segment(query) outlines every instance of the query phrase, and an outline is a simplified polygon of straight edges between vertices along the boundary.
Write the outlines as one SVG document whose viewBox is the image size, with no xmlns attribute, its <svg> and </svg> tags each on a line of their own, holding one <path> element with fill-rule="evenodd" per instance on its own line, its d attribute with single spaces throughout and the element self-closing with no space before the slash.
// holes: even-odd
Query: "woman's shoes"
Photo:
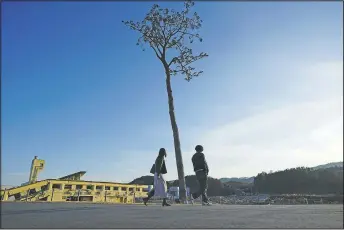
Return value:
<svg viewBox="0 0 344 230">
<path fill-rule="evenodd" d="M 143 198 L 144 205 L 147 206 L 148 198 Z"/>
<path fill-rule="evenodd" d="M 166 199 L 163 199 L 162 206 L 171 206 L 171 205 L 167 203 Z M 148 197 L 144 198 L 143 199 L 144 205 L 147 206 L 147 203 L 149 199 L 148 198 Z"/>
</svg>

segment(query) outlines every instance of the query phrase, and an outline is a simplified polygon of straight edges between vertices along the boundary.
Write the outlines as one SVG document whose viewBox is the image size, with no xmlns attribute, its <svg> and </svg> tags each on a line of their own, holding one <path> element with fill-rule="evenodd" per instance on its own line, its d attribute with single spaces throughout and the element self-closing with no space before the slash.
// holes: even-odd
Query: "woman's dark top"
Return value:
<svg viewBox="0 0 344 230">
<path fill-rule="evenodd" d="M 167 172 L 167 171 L 164 158 L 159 156 L 156 158 L 155 165 L 154 163 L 151 169 L 150 173 L 154 174 L 156 172 L 158 174 L 166 174 Z"/>
</svg>

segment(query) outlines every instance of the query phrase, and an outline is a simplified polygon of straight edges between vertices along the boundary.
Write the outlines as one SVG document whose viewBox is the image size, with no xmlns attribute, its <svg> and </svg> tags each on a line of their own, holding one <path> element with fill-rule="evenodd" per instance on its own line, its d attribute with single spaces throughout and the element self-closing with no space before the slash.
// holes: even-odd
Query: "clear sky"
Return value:
<svg viewBox="0 0 344 230">
<path fill-rule="evenodd" d="M 138 34 L 128 29 L 122 24 L 121 20 L 141 20 L 154 2 L 28 2 L 3 2 L 2 7 L 2 73 L 1 176 L 3 185 L 16 185 L 28 181 L 31 160 L 35 155 L 46 160 L 46 167 L 38 179 L 55 178 L 80 170 L 88 171 L 84 179 L 127 182 L 137 177 L 148 174 L 159 149 L 164 146 L 168 151 L 167 164 L 167 179 L 177 179 L 172 132 L 170 125 L 163 68 L 150 49 L 143 52 L 136 44 Z M 172 79 L 177 122 L 179 127 L 186 175 L 193 174 L 191 160 L 195 144 L 203 144 L 212 177 L 230 177 L 253 176 L 260 172 L 300 166 L 310 166 L 343 160 L 343 10 L 341 2 L 196 2 L 195 8 L 204 21 L 201 33 L 205 42 L 194 46 L 194 52 L 206 51 L 210 56 L 195 65 L 204 70 L 204 74 L 188 83 L 179 75 Z M 182 9 L 183 2 L 167 2 L 161 6 Z"/>
</svg>

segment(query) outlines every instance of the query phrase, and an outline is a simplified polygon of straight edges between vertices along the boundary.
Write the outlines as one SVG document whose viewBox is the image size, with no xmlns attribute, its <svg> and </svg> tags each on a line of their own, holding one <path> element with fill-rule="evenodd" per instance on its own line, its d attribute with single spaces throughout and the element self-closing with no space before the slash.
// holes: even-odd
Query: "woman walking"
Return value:
<svg viewBox="0 0 344 230">
<path fill-rule="evenodd" d="M 169 206 L 171 205 L 167 203 L 167 185 L 163 175 L 167 173 L 167 171 L 165 163 L 165 158 L 167 155 L 166 150 L 162 147 L 159 151 L 158 157 L 156 158 L 155 163 L 152 168 L 150 173 L 154 173 L 154 189 L 149 192 L 148 197 L 143 199 L 145 205 L 147 205 L 148 200 L 154 195 L 155 196 L 164 198 L 163 199 L 162 207 L 163 206 Z"/>
</svg>

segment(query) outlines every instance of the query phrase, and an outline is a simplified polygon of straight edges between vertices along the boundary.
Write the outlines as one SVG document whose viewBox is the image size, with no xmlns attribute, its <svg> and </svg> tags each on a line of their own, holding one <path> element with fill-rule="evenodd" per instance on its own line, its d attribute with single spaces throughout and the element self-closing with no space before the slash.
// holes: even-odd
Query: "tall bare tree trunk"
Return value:
<svg viewBox="0 0 344 230">
<path fill-rule="evenodd" d="M 176 121 L 174 110 L 174 105 L 172 92 L 171 81 L 170 77 L 171 78 L 168 66 L 164 65 L 165 66 L 166 80 L 166 85 L 168 97 L 169 111 L 170 119 L 173 133 L 175 152 L 177 168 L 178 173 L 179 185 L 179 198 L 182 202 L 186 201 L 186 186 L 185 182 L 184 169 L 182 155 L 180 143 L 178 127 Z"/>
</svg>

